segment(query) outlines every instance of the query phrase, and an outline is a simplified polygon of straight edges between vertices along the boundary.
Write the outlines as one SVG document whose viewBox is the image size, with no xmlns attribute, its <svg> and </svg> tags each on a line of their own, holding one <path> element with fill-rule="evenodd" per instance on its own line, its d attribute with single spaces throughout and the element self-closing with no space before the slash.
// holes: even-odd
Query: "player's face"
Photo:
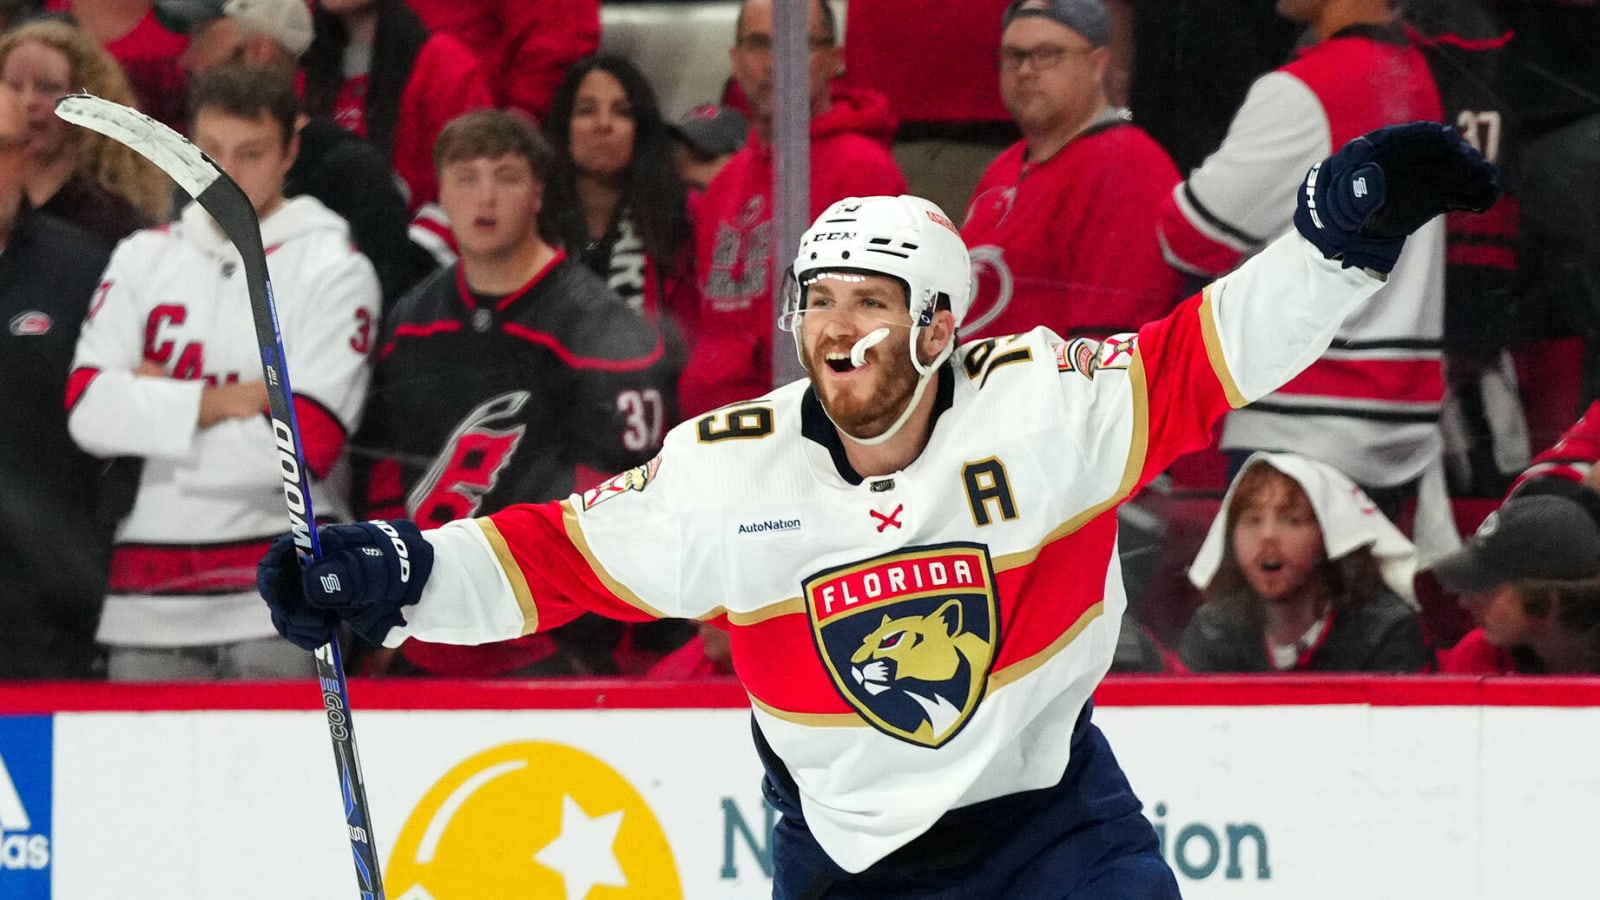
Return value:
<svg viewBox="0 0 1600 900">
<path fill-rule="evenodd" d="M 502 259 L 526 251 L 538 240 L 536 221 L 542 204 L 542 184 L 535 178 L 530 162 L 519 154 L 507 153 L 499 156 L 460 160 L 445 164 L 440 171 L 439 203 L 446 213 L 463 258 Z"/>
<path fill-rule="evenodd" d="M 1082 35 L 1071 29 L 1038 16 L 1026 16 L 1013 21 L 1002 34 L 1000 79 L 1002 98 L 1009 113 L 1024 131 L 1048 130 L 1086 121 L 1104 101 L 1104 74 L 1109 61 L 1109 50 L 1097 49 Z"/>
<path fill-rule="evenodd" d="M 69 141 L 69 125 L 54 114 L 54 103 L 69 92 L 73 81 L 71 63 L 66 55 L 52 47 L 39 41 L 26 41 L 14 47 L 0 68 L 0 81 L 16 93 L 25 109 L 29 153 L 36 159 L 47 160 L 54 159 L 67 148 Z"/>
<path fill-rule="evenodd" d="M 758 120 L 770 121 L 773 115 L 773 0 L 750 0 L 743 7 L 735 45 L 730 51 L 731 68 L 735 79 L 748 99 L 751 113 Z M 809 36 L 808 79 L 812 107 L 827 103 L 832 80 L 838 75 L 841 66 L 840 49 L 833 45 L 824 30 L 819 0 L 811 0 L 809 7 Z"/>
<path fill-rule="evenodd" d="M 1305 492 L 1287 476 L 1274 473 L 1252 497 L 1247 498 L 1236 519 L 1232 539 L 1234 556 L 1246 581 L 1257 594 L 1270 602 L 1294 599 L 1310 586 L 1326 554 L 1321 530 Z"/>
<path fill-rule="evenodd" d="M 266 113 L 252 120 L 213 108 L 204 107 L 196 113 L 192 128 L 193 142 L 215 161 L 246 193 L 259 216 L 264 218 L 281 204 L 284 179 L 293 162 L 298 145 L 298 137 L 292 138 L 286 143 L 279 123 Z"/>
<path fill-rule="evenodd" d="M 617 176 L 627 168 L 633 158 L 635 137 L 634 111 L 622 83 L 612 74 L 600 68 L 589 72 L 580 84 L 575 100 L 570 127 L 570 151 L 575 166 L 579 172 L 604 178 Z"/>
<path fill-rule="evenodd" d="M 845 274 L 821 278 L 809 286 L 801 321 L 805 365 L 815 392 L 834 423 L 856 438 L 877 437 L 892 426 L 911 399 L 918 377 L 909 355 L 908 337 L 911 321 L 905 294 L 898 281 L 884 276 Z M 863 366 L 853 366 L 850 356 L 855 343 L 880 327 L 890 328 L 889 335 L 866 351 Z"/>
</svg>

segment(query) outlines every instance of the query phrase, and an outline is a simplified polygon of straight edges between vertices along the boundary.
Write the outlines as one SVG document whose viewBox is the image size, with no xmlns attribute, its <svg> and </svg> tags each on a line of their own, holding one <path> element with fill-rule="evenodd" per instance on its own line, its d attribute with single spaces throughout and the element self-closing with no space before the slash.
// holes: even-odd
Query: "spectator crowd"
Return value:
<svg viewBox="0 0 1600 900">
<path fill-rule="evenodd" d="M 591 490 L 654 457 L 668 428 L 771 389 L 782 260 L 774 219 L 774 0 L 732 0 L 724 90 L 670 116 L 653 73 L 626 54 L 604 51 L 599 0 L 0 0 L 0 468 L 0 678 L 216 679 L 308 676 L 313 660 L 279 637 L 255 593 L 255 564 L 286 521 L 242 263 L 214 221 L 140 155 L 55 117 L 54 102 L 78 90 L 135 106 L 186 134 L 244 188 L 262 224 L 317 513 L 328 520 L 405 516 L 425 527 Z M 1296 191 L 1310 166 L 1367 130 L 1416 119 L 1451 123 L 1501 168 L 1506 196 L 1490 213 L 1436 219 L 1409 241 L 1381 292 L 1344 322 L 1328 352 L 1281 390 L 1229 415 L 1210 444 L 1181 459 L 1124 514 L 1123 562 L 1131 599 L 1115 670 L 1134 672 L 1600 673 L 1600 65 L 1597 0 L 1287 0 L 1188 19 L 1147 0 L 973 0 L 934 14 L 911 0 L 807 3 L 810 217 L 845 197 L 909 193 L 940 197 L 972 253 L 975 296 L 961 339 L 995 339 L 1046 326 L 1066 360 L 1094 360 L 1292 227 Z M 554 630 L 484 647 L 351 647 L 354 672 L 390 676 L 729 675 L 728 640 L 720 622 L 618 623 L 587 616 Z M 932 145 L 986 159 L 952 174 L 912 150 Z"/>
</svg>

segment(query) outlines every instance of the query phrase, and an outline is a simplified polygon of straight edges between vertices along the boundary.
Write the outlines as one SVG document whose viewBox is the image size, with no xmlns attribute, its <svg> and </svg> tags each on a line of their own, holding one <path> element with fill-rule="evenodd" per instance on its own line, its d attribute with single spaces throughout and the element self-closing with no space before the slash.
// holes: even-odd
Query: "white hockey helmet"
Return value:
<svg viewBox="0 0 1600 900">
<path fill-rule="evenodd" d="M 910 333 L 911 358 L 919 373 L 927 375 L 939 366 L 953 348 L 953 340 L 940 357 L 924 367 L 915 350 L 920 329 L 932 323 L 935 310 L 944 304 L 951 311 L 959 327 L 969 310 L 973 294 L 972 271 L 968 250 L 953 223 L 936 204 L 915 196 L 846 198 L 830 205 L 804 234 L 784 287 L 784 323 L 794 332 L 797 354 L 804 355 L 798 318 L 804 309 L 805 287 L 819 273 L 831 270 L 862 272 L 890 276 L 905 284 L 912 323 Z"/>
</svg>

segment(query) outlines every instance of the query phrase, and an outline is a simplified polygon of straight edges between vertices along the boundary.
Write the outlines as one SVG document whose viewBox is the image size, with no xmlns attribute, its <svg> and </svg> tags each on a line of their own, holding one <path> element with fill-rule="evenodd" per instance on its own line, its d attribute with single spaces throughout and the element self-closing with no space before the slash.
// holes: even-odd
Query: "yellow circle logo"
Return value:
<svg viewBox="0 0 1600 900">
<path fill-rule="evenodd" d="M 682 887 L 665 833 L 641 795 L 605 762 L 571 747 L 547 742 L 520 742 L 502 745 L 469 758 L 452 769 L 428 791 L 404 824 L 385 873 L 387 893 L 398 900 L 484 900 L 488 898 L 553 898 L 573 900 L 682 900 Z"/>
</svg>

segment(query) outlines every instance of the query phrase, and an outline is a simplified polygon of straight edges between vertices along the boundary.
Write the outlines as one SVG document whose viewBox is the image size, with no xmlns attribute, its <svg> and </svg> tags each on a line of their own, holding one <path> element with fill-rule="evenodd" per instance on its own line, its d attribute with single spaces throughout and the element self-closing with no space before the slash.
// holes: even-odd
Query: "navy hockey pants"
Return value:
<svg viewBox="0 0 1600 900">
<path fill-rule="evenodd" d="M 820 849 L 783 789 L 768 779 L 767 796 L 783 815 L 774 831 L 774 900 L 1000 900 L 1178 900 L 1180 895 L 1174 875 L 1160 855 L 1158 839 L 1101 732 L 1090 721 L 1090 708 L 1085 709 L 1074 731 L 1072 757 L 1062 781 L 1050 788 L 1004 797 L 950 812 L 926 834 L 858 875 L 844 872 Z"/>
</svg>

